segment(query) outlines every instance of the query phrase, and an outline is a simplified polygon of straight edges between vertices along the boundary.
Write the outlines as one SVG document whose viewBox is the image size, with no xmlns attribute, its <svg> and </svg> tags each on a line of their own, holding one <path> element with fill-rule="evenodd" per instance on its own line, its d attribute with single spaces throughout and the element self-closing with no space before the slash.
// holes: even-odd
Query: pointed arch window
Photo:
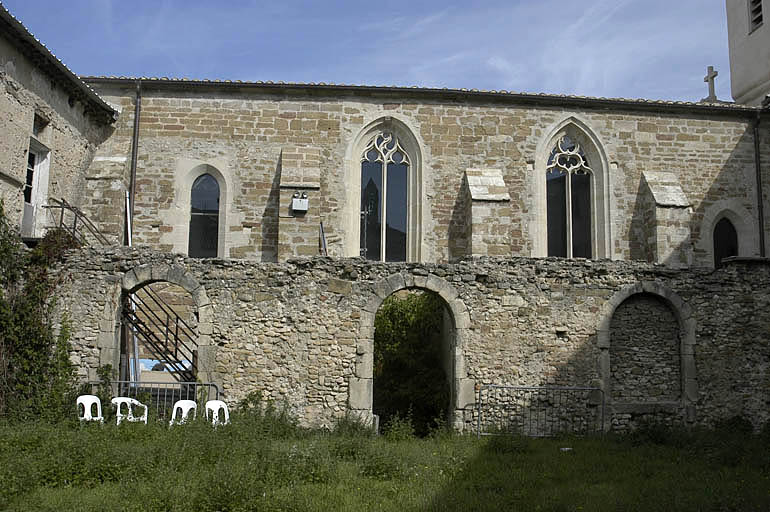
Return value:
<svg viewBox="0 0 770 512">
<path fill-rule="evenodd" d="M 408 206 L 410 170 L 411 162 L 409 154 L 403 148 L 396 135 L 391 132 L 380 132 L 372 138 L 363 151 L 361 158 L 360 243 L 360 255 L 366 259 L 378 261 L 406 261 L 407 255 L 408 228 L 410 219 Z"/>
<path fill-rule="evenodd" d="M 592 258 L 591 183 L 593 172 L 579 143 L 566 135 L 559 139 L 549 155 L 546 168 L 547 219 L 547 232 L 548 256 Z"/>
<path fill-rule="evenodd" d="M 724 217 L 716 223 L 713 234 L 713 243 L 714 265 L 717 269 L 722 266 L 722 259 L 738 255 L 738 238 L 736 229 L 730 220 Z"/>
<path fill-rule="evenodd" d="M 220 195 L 220 188 L 216 179 L 210 174 L 203 174 L 194 181 L 191 191 L 191 205 L 188 253 L 190 257 L 203 258 L 217 257 L 218 253 L 219 221 Z"/>
</svg>

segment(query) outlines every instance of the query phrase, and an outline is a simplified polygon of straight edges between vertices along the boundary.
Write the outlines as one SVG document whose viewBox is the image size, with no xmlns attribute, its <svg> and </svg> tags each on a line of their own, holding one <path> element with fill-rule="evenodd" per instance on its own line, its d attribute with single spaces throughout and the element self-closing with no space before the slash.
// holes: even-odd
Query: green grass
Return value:
<svg viewBox="0 0 770 512">
<path fill-rule="evenodd" d="M 353 424 L 342 424 L 334 433 L 306 431 L 284 417 L 254 413 L 234 416 L 232 425 L 213 429 L 202 421 L 169 429 L 163 425 L 92 425 L 31 423 L 0 424 L 0 510 L 220 510 L 373 511 L 570 510 L 600 511 L 653 510 L 770 510 L 770 434 L 752 435 L 732 424 L 711 432 L 670 432 L 652 429 L 628 437 L 540 439 L 438 435 L 424 439 L 396 440 L 371 436 Z"/>
</svg>

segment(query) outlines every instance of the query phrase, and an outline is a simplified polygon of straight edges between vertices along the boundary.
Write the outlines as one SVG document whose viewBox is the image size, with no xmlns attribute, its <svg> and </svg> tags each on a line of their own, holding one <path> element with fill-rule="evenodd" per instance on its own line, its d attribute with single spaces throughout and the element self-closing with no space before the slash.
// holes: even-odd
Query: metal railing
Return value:
<svg viewBox="0 0 770 512">
<path fill-rule="evenodd" d="M 193 381 L 197 373 L 197 353 L 198 345 L 196 332 L 160 297 L 148 287 L 144 287 L 136 293 L 129 295 L 123 307 L 123 318 L 136 336 L 141 339 L 155 356 L 169 366 L 176 379 L 184 381 Z M 189 360 L 189 367 L 183 362 Z"/>
<path fill-rule="evenodd" d="M 113 397 L 122 396 L 136 399 L 149 407 L 150 417 L 160 420 L 167 420 L 171 417 L 174 403 L 178 400 L 194 400 L 198 405 L 198 414 L 202 413 L 207 400 L 221 400 L 221 393 L 216 383 L 182 382 L 141 382 L 121 380 L 110 381 L 110 393 Z M 88 381 L 92 394 L 97 394 L 103 383 L 98 381 Z M 110 404 L 102 404 L 104 408 Z"/>
<path fill-rule="evenodd" d="M 561 434 L 585 435 L 604 432 L 605 397 L 602 389 L 594 387 L 533 387 L 490 385 L 482 385 L 478 392 L 476 425 L 478 436 L 506 433 L 535 437 L 546 437 Z"/>
<path fill-rule="evenodd" d="M 112 244 L 87 217 L 79 208 L 71 205 L 63 198 L 59 200 L 50 197 L 49 204 L 43 207 L 51 210 L 56 227 L 63 229 L 75 238 L 81 245 L 86 246 L 91 245 L 89 241 L 94 240 L 104 247 Z M 60 210 L 58 221 L 56 221 L 56 214 L 52 212 L 56 209 Z"/>
</svg>

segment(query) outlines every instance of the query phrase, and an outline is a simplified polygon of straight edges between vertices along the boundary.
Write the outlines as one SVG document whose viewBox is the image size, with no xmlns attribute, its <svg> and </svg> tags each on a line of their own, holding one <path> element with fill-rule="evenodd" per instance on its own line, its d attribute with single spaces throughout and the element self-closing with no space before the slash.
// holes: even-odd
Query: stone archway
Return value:
<svg viewBox="0 0 770 512">
<path fill-rule="evenodd" d="M 198 339 L 198 373 L 199 379 L 205 382 L 211 382 L 215 378 L 214 371 L 214 348 L 211 343 L 212 323 L 212 315 L 210 302 L 205 289 L 183 265 L 159 263 L 141 265 L 132 269 L 124 274 L 121 280 L 121 289 L 123 293 L 132 293 L 150 284 L 162 282 L 173 284 L 184 290 L 190 295 L 198 314 Z"/>
<path fill-rule="evenodd" d="M 357 342 L 355 372 L 349 381 L 349 408 L 368 420 L 372 418 L 373 390 L 374 326 L 376 312 L 384 300 L 396 291 L 407 289 L 420 289 L 434 292 L 443 300 L 452 320 L 452 335 L 450 343 L 452 374 L 449 378 L 452 406 L 450 412 L 452 426 L 456 429 L 463 429 L 463 411 L 475 402 L 475 384 L 469 377 L 465 366 L 464 345 L 469 336 L 470 316 L 456 289 L 448 282 L 435 275 L 416 275 L 399 273 L 393 274 L 374 284 L 373 291 L 361 312 L 359 337 Z"/>
<path fill-rule="evenodd" d="M 674 292 L 660 282 L 645 281 L 624 287 L 613 295 L 604 305 L 600 313 L 600 324 L 597 334 L 597 343 L 600 350 L 599 363 L 599 373 L 601 377 L 601 386 L 611 410 L 616 413 L 647 413 L 664 412 L 672 407 L 670 403 L 657 403 L 653 401 L 634 403 L 613 403 L 612 372 L 610 351 L 612 342 L 611 327 L 616 310 L 630 298 L 647 295 L 658 299 L 669 308 L 675 319 L 679 330 L 679 362 L 681 385 L 680 399 L 676 401 L 676 408 L 683 408 L 686 421 L 691 422 L 695 420 L 695 404 L 698 399 L 698 388 L 694 354 L 695 340 L 695 321 L 690 306 Z M 610 419 L 611 414 L 605 417 Z"/>
</svg>

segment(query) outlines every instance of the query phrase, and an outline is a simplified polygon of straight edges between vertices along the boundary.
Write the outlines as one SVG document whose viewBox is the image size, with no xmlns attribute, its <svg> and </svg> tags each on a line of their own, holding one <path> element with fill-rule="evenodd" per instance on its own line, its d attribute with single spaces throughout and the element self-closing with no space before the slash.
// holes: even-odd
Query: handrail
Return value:
<svg viewBox="0 0 770 512">
<path fill-rule="evenodd" d="M 131 300 L 134 301 L 135 306 L 139 306 L 139 310 L 146 315 L 151 314 L 155 319 L 153 326 L 168 329 L 168 324 L 167 320 L 171 318 L 177 321 L 184 321 L 175 312 L 169 313 L 164 310 L 166 314 L 166 321 L 158 316 L 157 312 L 149 306 L 146 303 L 142 298 L 134 294 Z M 188 346 L 183 340 L 179 338 L 179 333 L 178 328 L 175 333 L 175 337 L 183 346 L 188 352 L 192 353 L 197 347 L 197 343 L 194 338 L 194 333 L 189 332 L 183 328 L 182 332 L 188 339 L 192 345 L 192 347 Z M 140 301 L 136 303 L 135 298 Z M 147 319 L 152 321 L 152 317 Z"/>
<path fill-rule="evenodd" d="M 151 289 L 151 288 L 147 286 L 136 291 L 142 291 L 152 298 L 154 302 L 166 312 L 169 316 L 175 316 L 178 320 L 189 333 L 192 333 L 192 336 L 188 334 L 188 336 L 194 343 L 194 329 L 180 316 L 160 297 L 158 293 Z"/>
<path fill-rule="evenodd" d="M 110 245 L 109 241 L 78 207 L 70 205 L 63 197 L 60 201 L 54 198 L 49 198 L 49 202 L 55 203 L 42 206 L 50 210 L 61 209 L 60 213 L 58 227 L 65 230 L 83 245 L 88 245 L 86 235 L 82 233 L 82 228 L 78 229 L 78 220 L 87 230 L 101 245 L 105 246 Z M 69 212 L 73 214 L 72 228 L 65 223 L 65 212 Z"/>
<path fill-rule="evenodd" d="M 136 334 L 143 338 L 153 350 L 156 354 L 167 355 L 168 351 L 163 345 L 163 341 L 150 329 L 140 320 L 134 316 L 126 314 L 125 318 Z M 171 358 L 167 358 L 163 360 L 177 373 L 188 378 L 192 372 L 188 369 L 184 367 L 178 359 Z"/>
</svg>

